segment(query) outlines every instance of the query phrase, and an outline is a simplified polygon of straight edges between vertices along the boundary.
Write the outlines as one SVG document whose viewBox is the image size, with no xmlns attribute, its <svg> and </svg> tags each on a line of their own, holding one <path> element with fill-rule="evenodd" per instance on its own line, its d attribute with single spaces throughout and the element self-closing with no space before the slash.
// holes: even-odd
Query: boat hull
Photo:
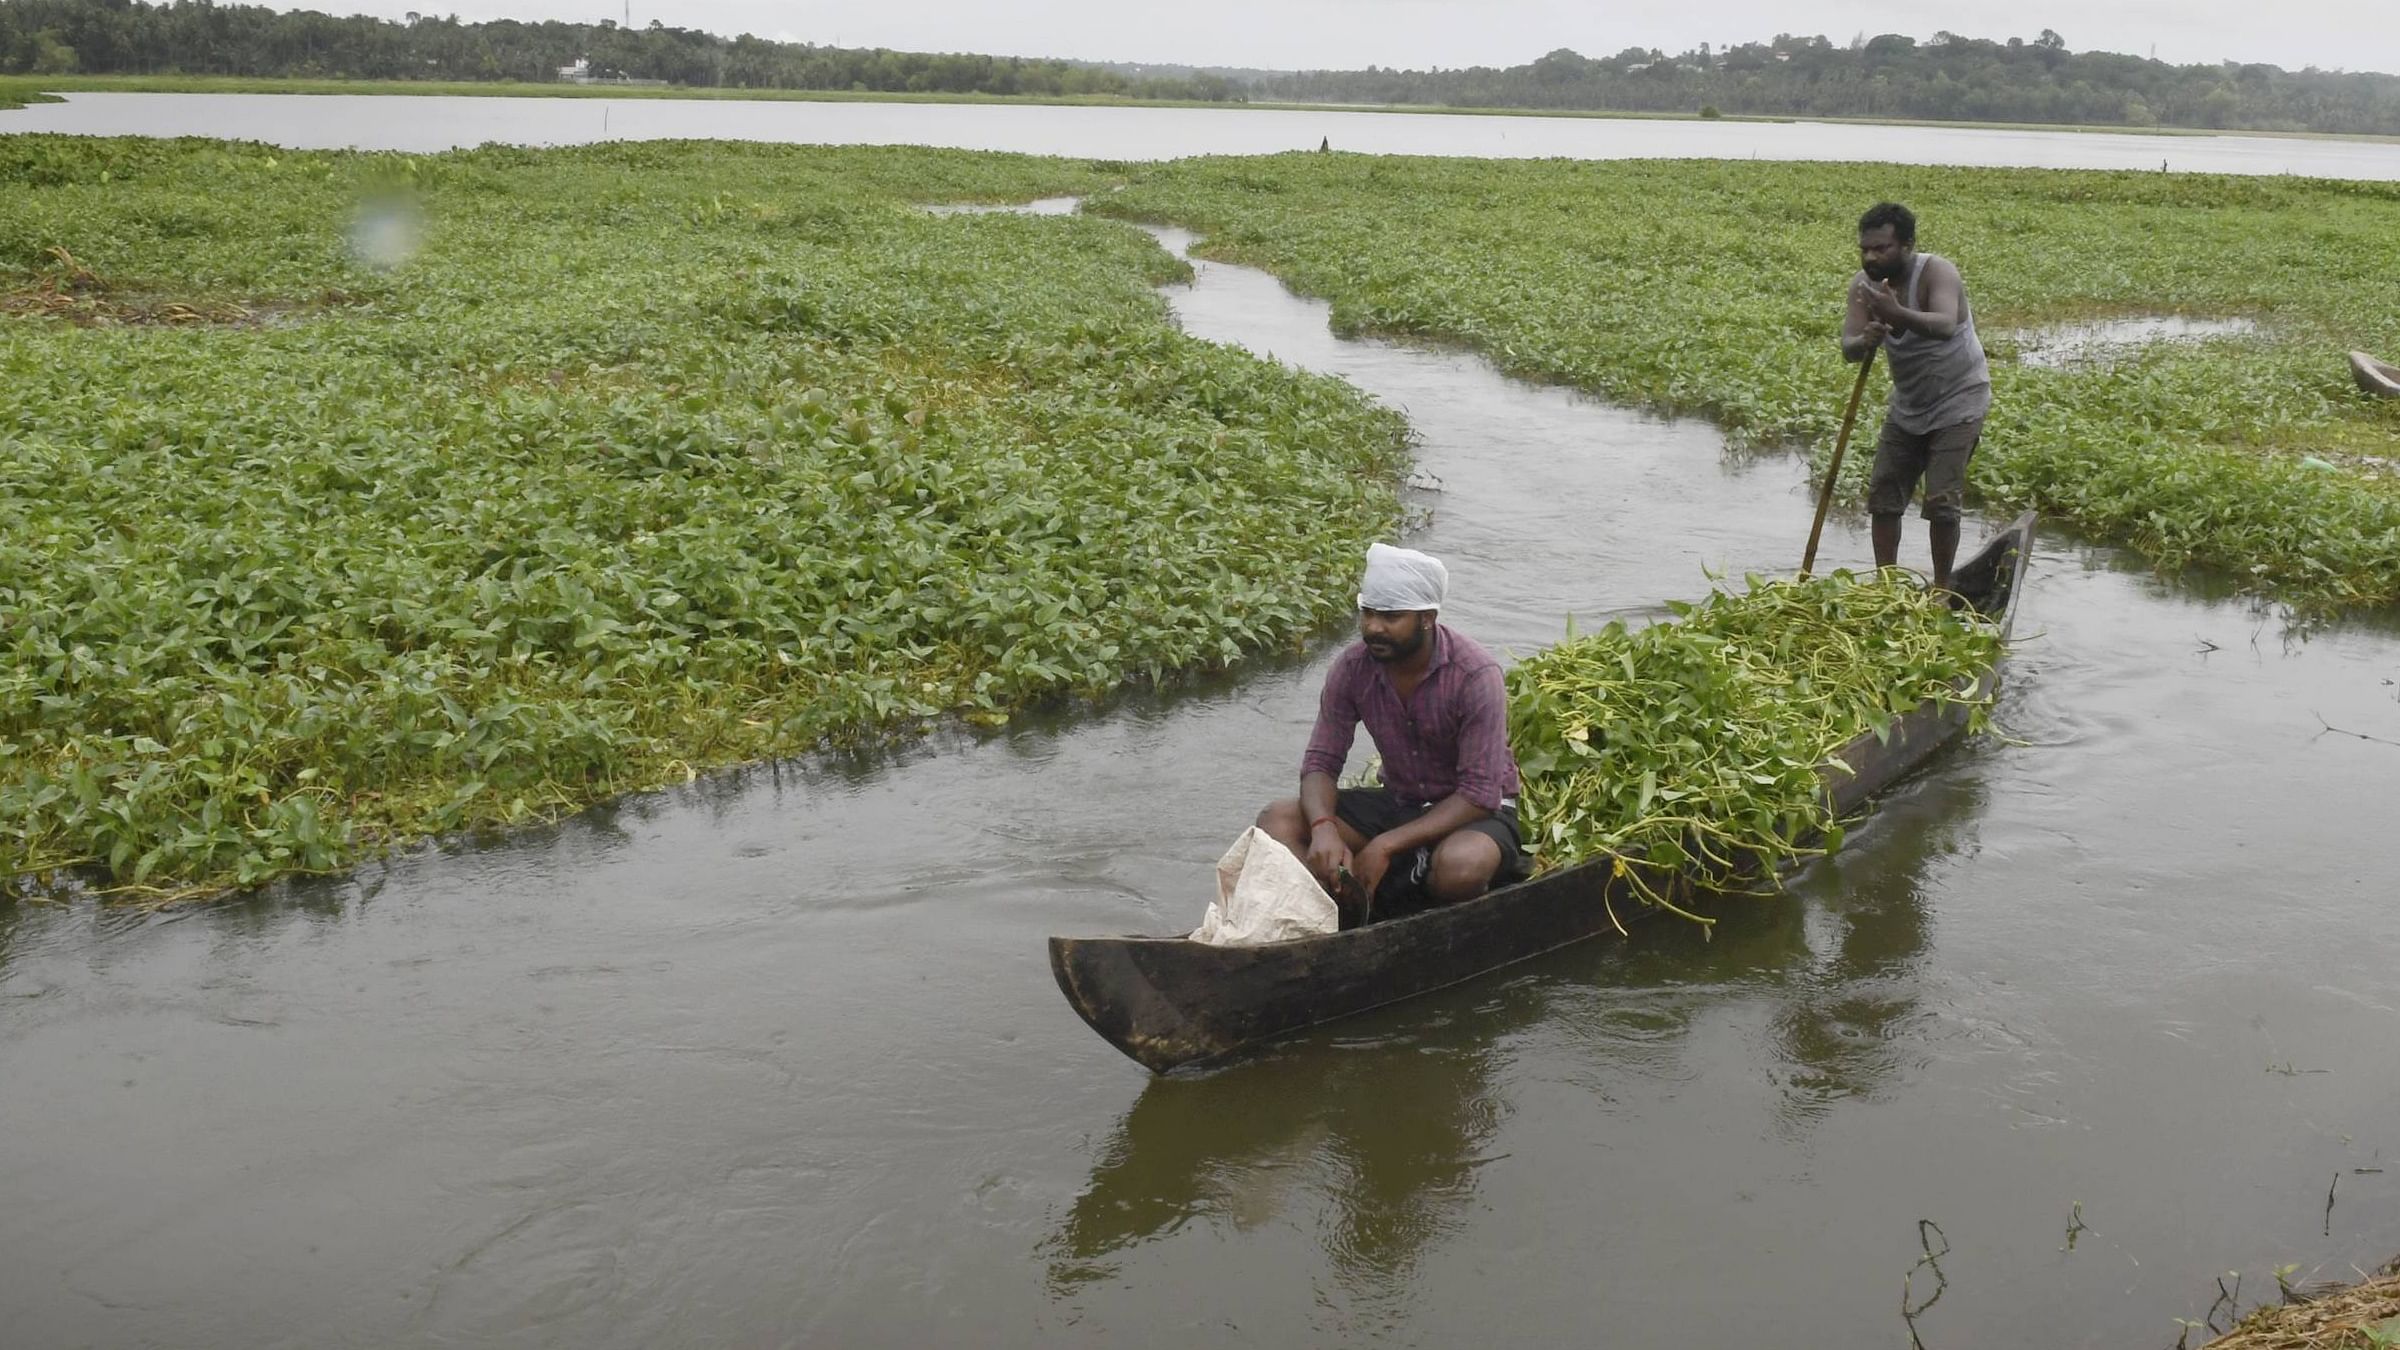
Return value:
<svg viewBox="0 0 2400 1350">
<path fill-rule="evenodd" d="M 2380 361 L 2364 351 L 2352 351 L 2349 355 L 2349 362 L 2355 382 L 2362 391 L 2376 397 L 2400 397 L 2400 368 Z"/>
<path fill-rule="evenodd" d="M 1105 1040 L 1156 1073 L 1217 1060 L 1274 1037 L 1436 990 L 1606 932 L 1653 913 L 1603 859 L 1567 867 L 1468 901 L 1356 929 L 1257 946 L 1219 947 L 1175 937 L 1052 937 L 1049 946 L 1053 974 L 1069 1003 Z M 1828 773 L 1827 795 L 1845 815 L 1897 782 L 1963 731 L 1972 713 L 1968 704 L 1923 705 L 1893 722 L 1886 739 L 1864 734 L 1840 752 L 1852 774 Z M 2029 555 L 2034 517 L 2029 513 L 1998 534 L 1957 571 L 1956 586 L 2007 635 Z M 1998 678 L 1997 665 L 1972 692 L 1988 697 Z"/>
</svg>

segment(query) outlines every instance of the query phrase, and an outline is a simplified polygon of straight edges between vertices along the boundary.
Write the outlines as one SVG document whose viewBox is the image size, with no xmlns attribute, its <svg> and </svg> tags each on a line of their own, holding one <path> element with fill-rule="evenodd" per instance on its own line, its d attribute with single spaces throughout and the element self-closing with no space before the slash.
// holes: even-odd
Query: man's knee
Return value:
<svg viewBox="0 0 2400 1350">
<path fill-rule="evenodd" d="M 1879 456 L 1870 473 L 1865 504 L 1870 515 L 1896 515 L 1905 511 L 1923 476 L 1923 465 L 1912 458 L 1895 459 L 1888 456 Z"/>
<path fill-rule="evenodd" d="M 1492 837 L 1478 830 L 1461 829 L 1446 837 L 1435 850 L 1428 884 L 1437 900 L 1452 901 L 1472 898 L 1488 889 L 1501 864 L 1500 847 Z"/>
<path fill-rule="evenodd" d="M 1298 833 L 1301 823 L 1301 807 L 1298 799 L 1282 799 L 1272 803 L 1259 813 L 1255 823 L 1259 828 L 1276 837 L 1288 838 Z"/>
</svg>

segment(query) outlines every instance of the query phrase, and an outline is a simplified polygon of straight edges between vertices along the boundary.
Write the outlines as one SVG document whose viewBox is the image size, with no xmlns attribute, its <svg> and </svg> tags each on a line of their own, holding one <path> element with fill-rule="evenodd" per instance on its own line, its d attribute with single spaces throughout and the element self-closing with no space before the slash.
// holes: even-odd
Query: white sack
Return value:
<svg viewBox="0 0 2400 1350">
<path fill-rule="evenodd" d="M 1339 923 L 1337 906 L 1296 855 L 1255 825 L 1238 838 L 1217 864 L 1218 899 L 1210 904 L 1201 926 L 1190 935 L 1193 941 L 1226 946 L 1252 945 L 1337 931 Z"/>
</svg>

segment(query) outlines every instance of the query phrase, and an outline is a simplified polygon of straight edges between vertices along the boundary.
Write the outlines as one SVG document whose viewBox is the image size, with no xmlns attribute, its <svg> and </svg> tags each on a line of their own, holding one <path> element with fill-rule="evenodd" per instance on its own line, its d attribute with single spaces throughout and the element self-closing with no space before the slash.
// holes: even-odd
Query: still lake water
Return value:
<svg viewBox="0 0 2400 1350">
<path fill-rule="evenodd" d="M 1947 1236 L 1946 1293 L 1918 1322 L 1928 1347 L 2165 1347 L 2237 1268 L 2254 1302 L 2283 1261 L 2323 1278 L 2400 1250 L 2400 846 L 2390 826 L 2400 749 L 2323 732 L 2322 722 L 2400 740 L 2400 633 L 2377 621 L 2297 640 L 2204 577 L 2172 582 L 2053 528 L 2038 551 L 1994 735 L 1950 754 L 1881 805 L 1841 855 L 1703 940 L 1666 923 L 1311 1034 L 1212 1075 L 1152 1080 L 1087 1032 L 1051 986 L 1042 941 L 1051 932 L 1175 931 L 1197 920 L 1217 853 L 1266 797 L 1286 791 L 1330 648 L 1197 688 L 932 743 L 871 764 L 770 766 L 624 802 L 496 845 L 431 847 L 347 877 L 154 917 L 86 905 L 0 907 L 0 1308 L 12 1346 L 815 1346 L 1908 1345 L 1897 1307 L 1928 1219 Z M 1324 308 L 1253 270 L 1208 263 L 1167 297 L 1188 330 L 1341 376 L 1407 412 L 1420 433 L 1422 546 L 1451 560 L 1458 627 L 1514 651 L 1705 587 L 1705 573 L 1793 566 L 1812 505 L 1794 460 L 1726 454 L 1716 432 L 1501 378 L 1474 356 L 1332 337 Z M 1865 560 L 1862 530 L 1829 526 L 1828 565 Z"/>
<path fill-rule="evenodd" d="M 429 152 L 493 142 L 554 146 L 617 139 L 707 138 L 821 144 L 916 144 L 1118 160 L 1148 160 L 1315 149 L 1323 140 L 1342 151 L 1471 157 L 1676 158 L 1872 161 L 1963 165 L 2307 175 L 2351 179 L 2400 179 L 2400 144 L 2254 136 L 2184 136 L 1804 123 L 1763 123 L 1271 110 L 577 98 L 566 99 L 333 95 L 75 93 L 65 101 L 0 114 L 0 130 L 231 138 L 306 148 L 353 148 Z"/>
</svg>

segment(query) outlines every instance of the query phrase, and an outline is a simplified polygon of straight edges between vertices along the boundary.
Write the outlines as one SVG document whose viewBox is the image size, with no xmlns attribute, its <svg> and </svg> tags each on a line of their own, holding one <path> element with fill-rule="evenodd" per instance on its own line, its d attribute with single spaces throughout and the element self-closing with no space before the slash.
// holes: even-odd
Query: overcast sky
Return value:
<svg viewBox="0 0 2400 1350">
<path fill-rule="evenodd" d="M 2381 0 L 2024 0 L 1999 6 L 1975 0 L 1373 0 L 1176 0 L 651 0 L 631 0 L 631 21 L 834 45 L 1272 68 L 1441 67 L 1521 64 L 1560 46 L 1598 57 L 1633 45 L 1680 51 L 1704 41 L 1724 47 L 1792 31 L 1846 42 L 1856 33 L 1898 32 L 1923 39 L 1944 28 L 1972 37 L 2032 39 L 2044 26 L 2057 30 L 2074 51 L 2122 51 L 2182 63 L 2233 60 L 2400 73 L 2400 2 Z M 413 9 L 467 19 L 625 19 L 626 0 L 479 0 L 451 5 L 432 0 L 353 1 L 279 6 L 399 16 Z"/>
</svg>

